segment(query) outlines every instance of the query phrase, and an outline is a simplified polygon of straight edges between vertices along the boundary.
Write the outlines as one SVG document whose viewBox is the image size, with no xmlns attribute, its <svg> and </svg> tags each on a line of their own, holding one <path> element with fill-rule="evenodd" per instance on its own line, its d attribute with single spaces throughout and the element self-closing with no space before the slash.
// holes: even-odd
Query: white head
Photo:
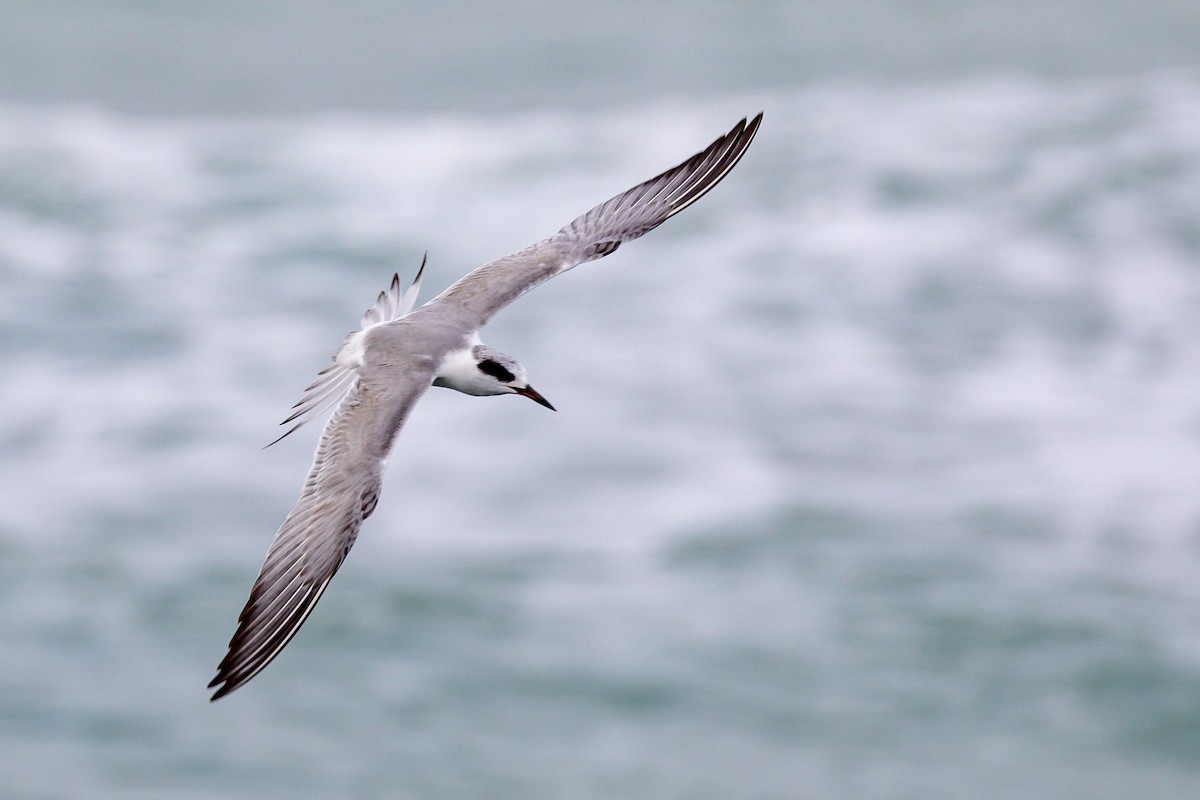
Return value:
<svg viewBox="0 0 1200 800">
<path fill-rule="evenodd" d="M 483 344 L 476 343 L 466 348 L 447 354 L 432 385 L 447 387 L 470 395 L 481 396 L 509 394 L 518 394 L 529 398 L 551 410 L 555 410 L 551 404 L 529 385 L 524 368 L 513 358 Z"/>
</svg>

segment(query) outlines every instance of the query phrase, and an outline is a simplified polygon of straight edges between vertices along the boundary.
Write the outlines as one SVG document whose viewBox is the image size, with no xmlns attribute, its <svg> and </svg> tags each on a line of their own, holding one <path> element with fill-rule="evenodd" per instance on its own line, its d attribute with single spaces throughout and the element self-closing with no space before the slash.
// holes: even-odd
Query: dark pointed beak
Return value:
<svg viewBox="0 0 1200 800">
<path fill-rule="evenodd" d="M 548 401 L 539 393 L 530 386 L 527 386 L 523 388 L 513 387 L 515 392 L 520 395 L 524 396 L 545 407 L 553 411 L 557 411 L 552 404 Z"/>
</svg>

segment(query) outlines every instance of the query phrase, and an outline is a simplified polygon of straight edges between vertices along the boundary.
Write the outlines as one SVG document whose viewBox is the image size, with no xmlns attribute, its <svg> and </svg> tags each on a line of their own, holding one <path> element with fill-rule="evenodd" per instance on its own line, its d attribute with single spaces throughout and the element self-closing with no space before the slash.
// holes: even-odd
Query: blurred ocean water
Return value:
<svg viewBox="0 0 1200 800">
<path fill-rule="evenodd" d="M 444 108 L 205 110 L 198 89 L 179 102 L 74 103 L 42 85 L 47 102 L 0 103 L 0 472 L 0 795 L 17 798 L 201 797 L 1186 798 L 1200 790 L 1200 72 L 1148 65 L 1131 44 L 1122 70 L 924 72 L 888 81 L 821 75 L 789 83 L 770 72 L 708 92 L 681 91 L 617 104 L 534 103 L 523 84 L 511 109 L 451 97 Z M 322 604 L 284 655 L 246 688 L 213 706 L 204 691 L 272 534 L 297 493 L 317 435 L 315 426 L 264 452 L 277 423 L 395 270 L 407 278 L 428 249 L 427 297 L 478 264 L 546 236 L 578 213 L 689 155 L 742 116 L 762 108 L 767 120 L 748 156 L 715 192 L 656 232 L 525 296 L 487 327 L 486 341 L 519 357 L 560 414 L 511 398 L 480 400 L 432 390 L 414 413 L 392 458 L 379 507 Z M 82 21 L 47 23 L 59 35 Z"/>
</svg>

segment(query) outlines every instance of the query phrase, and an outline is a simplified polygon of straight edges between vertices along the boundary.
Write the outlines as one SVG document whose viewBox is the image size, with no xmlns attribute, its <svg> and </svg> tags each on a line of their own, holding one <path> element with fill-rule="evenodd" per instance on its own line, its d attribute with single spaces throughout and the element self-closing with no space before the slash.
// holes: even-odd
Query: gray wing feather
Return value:
<svg viewBox="0 0 1200 800">
<path fill-rule="evenodd" d="M 454 284 L 430 303 L 451 305 L 464 311 L 463 323 L 473 329 L 483 325 L 498 311 L 537 285 L 575 266 L 610 254 L 621 244 L 644 235 L 699 199 L 721 181 L 743 156 L 758 131 L 762 118 L 761 112 L 748 122 L 744 119 L 702 151 L 680 164 L 590 210 L 561 229 L 555 236 L 478 268 Z"/>
<path fill-rule="evenodd" d="M 278 531 L 239 619 L 237 630 L 209 688 L 218 687 L 211 700 L 219 699 L 249 681 L 278 655 L 304 623 L 354 543 L 362 522 L 373 512 L 379 496 L 382 471 L 393 441 L 412 407 L 428 387 L 433 374 L 431 369 L 409 371 L 396 389 L 360 376 L 326 425 L 300 498 Z"/>
</svg>

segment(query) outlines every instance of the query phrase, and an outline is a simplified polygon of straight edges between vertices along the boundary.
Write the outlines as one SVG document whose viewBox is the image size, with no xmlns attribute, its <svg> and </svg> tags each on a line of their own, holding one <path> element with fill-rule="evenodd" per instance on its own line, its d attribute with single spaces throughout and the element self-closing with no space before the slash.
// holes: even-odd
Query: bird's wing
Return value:
<svg viewBox="0 0 1200 800">
<path fill-rule="evenodd" d="M 236 632 L 209 688 L 217 687 L 212 699 L 217 700 L 251 679 L 278 655 L 305 621 L 355 541 L 361 524 L 373 511 L 378 499 L 382 472 L 395 437 L 414 404 L 429 386 L 435 370 L 432 361 L 405 370 L 402 375 L 390 374 L 385 382 L 374 378 L 371 373 L 359 374 L 350 390 L 325 427 L 300 498 L 279 529 L 239 619 Z"/>
<path fill-rule="evenodd" d="M 476 328 L 484 324 L 498 311 L 535 286 L 575 266 L 611 254 L 622 243 L 640 237 L 695 202 L 723 179 L 742 157 L 758 131 L 762 118 L 761 112 L 748 122 L 744 119 L 702 151 L 680 164 L 592 209 L 570 223 L 550 238 L 478 268 L 458 281 L 430 303 L 446 304 L 461 309 L 463 327 Z"/>
<path fill-rule="evenodd" d="M 317 379 L 305 389 L 306 395 L 291 408 L 292 413 L 279 425 L 295 424 L 266 446 L 274 445 L 310 421 L 317 418 L 345 396 L 361 363 L 361 352 L 356 338 L 372 327 L 399 319 L 411 311 L 417 299 L 427 259 L 426 254 L 414 279 L 407 290 L 401 291 L 398 273 L 394 275 L 388 290 L 380 293 L 375 304 L 363 314 L 360 330 L 350 334 L 343 346 L 328 365 L 318 373 Z"/>
</svg>

